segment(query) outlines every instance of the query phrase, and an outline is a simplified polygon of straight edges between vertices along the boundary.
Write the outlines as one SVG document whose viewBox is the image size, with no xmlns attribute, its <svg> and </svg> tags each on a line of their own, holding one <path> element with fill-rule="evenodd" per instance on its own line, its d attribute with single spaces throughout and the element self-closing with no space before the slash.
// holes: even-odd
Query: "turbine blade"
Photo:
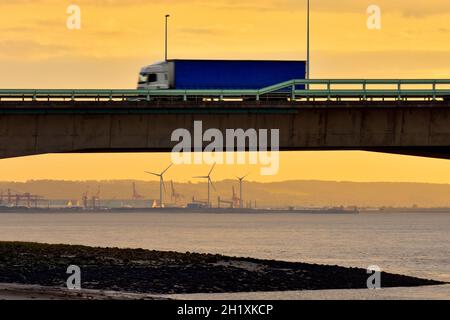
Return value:
<svg viewBox="0 0 450 320">
<path fill-rule="evenodd" d="M 247 174 L 241 177 L 236 177 L 237 179 L 241 181 L 247 178 L 250 174 L 251 173 L 247 173 Z"/>
<path fill-rule="evenodd" d="M 216 163 L 214 163 L 208 175 L 209 176 L 210 176 L 214 169 L 216 165 Z"/>
<path fill-rule="evenodd" d="M 213 182 L 209 177 L 209 182 L 211 185 L 214 191 L 217 192 L 217 190 L 214 183 Z"/>
<path fill-rule="evenodd" d="M 174 163 L 170 164 L 171 165 L 167 167 L 161 174 L 162 175 L 166 173 L 173 165 L 173 164 Z"/>
<path fill-rule="evenodd" d="M 156 176 L 160 177 L 161 175 L 156 173 L 145 171 L 145 173 Z"/>
<path fill-rule="evenodd" d="M 167 192 L 164 179 L 162 175 L 161 177 L 161 181 L 163 186 L 164 193 L 166 194 Z"/>
</svg>

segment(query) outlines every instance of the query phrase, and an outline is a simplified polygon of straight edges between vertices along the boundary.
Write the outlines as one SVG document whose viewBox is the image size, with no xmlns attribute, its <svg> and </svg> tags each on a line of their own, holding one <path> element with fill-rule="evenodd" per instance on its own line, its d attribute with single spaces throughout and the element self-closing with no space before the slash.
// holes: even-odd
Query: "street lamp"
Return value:
<svg viewBox="0 0 450 320">
<path fill-rule="evenodd" d="M 165 61 L 169 60 L 168 59 L 168 18 L 171 16 L 167 14 L 165 16 Z"/>
<path fill-rule="evenodd" d="M 310 0 L 307 0 L 307 66 L 306 79 L 309 80 L 310 78 Z M 309 83 L 308 85 L 308 90 L 309 88 Z"/>
</svg>

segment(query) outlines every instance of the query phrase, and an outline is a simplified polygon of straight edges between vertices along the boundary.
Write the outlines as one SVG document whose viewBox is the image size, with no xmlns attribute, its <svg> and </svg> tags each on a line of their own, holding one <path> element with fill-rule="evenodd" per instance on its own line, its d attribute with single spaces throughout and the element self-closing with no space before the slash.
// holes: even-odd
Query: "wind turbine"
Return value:
<svg viewBox="0 0 450 320">
<path fill-rule="evenodd" d="M 239 180 L 240 196 L 240 200 L 239 202 L 241 210 L 243 207 L 243 183 L 244 179 L 248 177 L 249 174 L 244 175 L 246 176 L 240 177 L 235 177 Z"/>
<path fill-rule="evenodd" d="M 210 202 L 211 196 L 211 186 L 216 192 L 216 189 L 211 179 L 211 175 L 214 169 L 216 164 L 214 164 L 209 172 L 210 173 L 206 176 L 198 176 L 193 178 L 203 179 L 207 179 L 208 193 L 208 206 L 210 209 L 211 205 L 211 200 Z"/>
<path fill-rule="evenodd" d="M 172 164 L 163 171 L 160 174 L 151 172 L 145 171 L 145 173 L 156 176 L 160 178 L 160 208 L 163 208 L 163 190 L 166 191 L 166 190 L 164 182 L 164 174 L 174 165 Z"/>
</svg>

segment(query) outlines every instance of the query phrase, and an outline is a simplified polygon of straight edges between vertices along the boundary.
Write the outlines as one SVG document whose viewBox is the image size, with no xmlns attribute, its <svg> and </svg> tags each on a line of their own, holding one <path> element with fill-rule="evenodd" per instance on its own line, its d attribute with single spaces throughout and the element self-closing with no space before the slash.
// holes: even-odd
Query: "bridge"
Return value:
<svg viewBox="0 0 450 320">
<path fill-rule="evenodd" d="M 178 128 L 193 130 L 194 121 L 201 120 L 205 131 L 209 128 L 225 129 L 280 129 L 280 149 L 285 151 L 302 150 L 361 150 L 444 158 L 450 158 L 450 79 L 422 80 L 348 80 L 294 80 L 257 90 L 28 90 L 12 89 L 0 90 L 0 158 L 4 158 L 51 153 L 112 152 L 166 152 L 171 150 L 176 143 L 171 141 L 171 133 Z"/>
</svg>

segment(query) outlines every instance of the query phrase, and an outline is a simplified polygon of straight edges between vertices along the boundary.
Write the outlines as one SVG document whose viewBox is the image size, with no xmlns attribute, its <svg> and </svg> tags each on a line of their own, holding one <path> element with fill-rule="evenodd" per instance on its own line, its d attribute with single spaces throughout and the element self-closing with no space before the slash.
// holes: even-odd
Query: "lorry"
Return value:
<svg viewBox="0 0 450 320">
<path fill-rule="evenodd" d="M 184 90 L 254 90 L 261 89 L 276 84 L 296 79 L 305 79 L 306 71 L 306 61 L 300 61 L 252 60 L 167 60 L 167 61 L 156 63 L 142 68 L 139 77 L 138 89 L 153 90 L 175 89 Z M 297 89 L 304 89 L 304 86 L 298 86 Z"/>
</svg>

